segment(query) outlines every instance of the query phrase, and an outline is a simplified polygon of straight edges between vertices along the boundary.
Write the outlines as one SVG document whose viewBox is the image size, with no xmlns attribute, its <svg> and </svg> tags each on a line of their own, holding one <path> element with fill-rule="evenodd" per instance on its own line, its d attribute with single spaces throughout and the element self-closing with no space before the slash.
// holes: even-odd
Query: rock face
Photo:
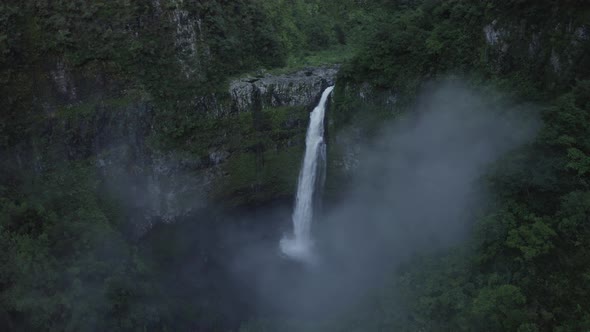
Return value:
<svg viewBox="0 0 590 332">
<path fill-rule="evenodd" d="M 171 222 L 194 211 L 205 207 L 213 201 L 219 201 L 234 206 L 258 204 L 266 200 L 287 195 L 294 190 L 308 118 L 307 111 L 314 107 L 325 88 L 335 83 L 338 67 L 310 68 L 290 74 L 239 79 L 230 83 L 229 92 L 230 98 L 215 98 L 211 96 L 200 98 L 200 111 L 213 111 L 222 128 L 215 136 L 228 138 L 220 141 L 235 141 L 239 144 L 210 142 L 206 155 L 197 156 L 171 151 L 160 151 L 148 148 L 146 144 L 136 145 L 146 147 L 135 151 L 131 157 L 116 153 L 102 162 L 113 167 L 101 167 L 108 178 L 134 179 L 127 197 L 133 197 L 132 206 L 142 214 L 136 221 L 138 232 L 148 229 L 156 222 Z M 221 123 L 235 122 L 255 117 L 254 112 L 273 121 L 263 121 L 263 125 L 257 125 L 249 120 L 231 130 Z M 126 160 L 127 165 L 136 162 L 136 174 L 120 173 L 121 160 Z M 135 119 L 136 122 L 151 126 L 150 121 Z M 257 137 L 252 149 L 248 145 L 252 137 Z"/>
<path fill-rule="evenodd" d="M 234 81 L 230 84 L 229 92 L 232 100 L 232 109 L 238 112 L 246 112 L 251 110 L 254 99 L 253 96 L 256 90 L 260 93 L 261 105 L 263 108 L 285 106 L 306 106 L 314 104 L 319 98 L 323 90 L 329 86 L 334 85 L 338 69 L 337 65 L 333 67 L 308 68 L 291 74 L 275 76 L 271 75 L 267 75 L 263 77 L 250 77 L 244 78 Z"/>
<path fill-rule="evenodd" d="M 337 114 L 332 115 L 328 120 L 329 125 L 328 146 L 328 171 L 330 175 L 326 181 L 325 199 L 329 201 L 338 198 L 346 186 L 350 184 L 353 177 L 362 161 L 361 152 L 372 136 L 378 129 L 383 120 L 378 114 L 386 113 L 392 115 L 399 111 L 398 106 L 398 95 L 395 90 L 378 88 L 366 82 L 341 82 L 335 97 L 335 102 L 338 106 Z"/>
<path fill-rule="evenodd" d="M 29 165 L 40 175 L 62 161 L 90 161 L 104 186 L 124 206 L 132 220 L 135 232 L 140 235 L 157 222 L 170 222 L 206 207 L 213 201 L 228 202 L 234 206 L 256 204 L 272 198 L 290 196 L 294 190 L 305 136 L 309 110 L 316 104 L 325 88 L 335 82 L 338 67 L 310 68 L 290 74 L 239 79 L 231 82 L 226 95 L 196 97 L 196 112 L 207 112 L 215 125 L 207 127 L 205 135 L 191 138 L 195 142 L 186 145 L 206 147 L 202 153 L 158 149 L 152 142 L 158 108 L 146 99 L 129 100 L 125 99 L 108 100 L 99 94 L 86 100 L 83 86 L 78 86 L 75 75 L 69 73 L 62 63 L 58 63 L 47 83 L 49 91 L 60 96 L 59 103 L 47 103 L 47 115 L 41 140 L 33 140 L 29 146 L 15 147 L 11 157 L 16 164 Z"/>
<path fill-rule="evenodd" d="M 589 28 L 587 24 L 576 26 L 571 23 L 565 24 L 559 21 L 553 22 L 547 22 L 547 26 L 543 28 L 509 20 L 496 19 L 482 27 L 482 32 L 487 48 L 487 63 L 493 71 L 501 73 L 513 71 L 512 66 L 525 56 L 533 63 L 538 63 L 540 68 L 547 65 L 556 79 L 566 76 L 567 72 L 575 71 L 578 64 L 573 61 L 586 51 L 583 45 L 589 38 Z M 554 40 L 569 41 L 557 43 Z M 552 34 L 560 36 L 556 39 Z"/>
</svg>

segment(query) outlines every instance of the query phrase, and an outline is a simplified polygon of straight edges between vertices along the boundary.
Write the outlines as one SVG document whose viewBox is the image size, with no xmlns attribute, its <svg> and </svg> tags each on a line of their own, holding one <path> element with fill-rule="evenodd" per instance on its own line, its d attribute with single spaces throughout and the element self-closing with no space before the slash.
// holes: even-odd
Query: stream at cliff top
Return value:
<svg viewBox="0 0 590 332">
<path fill-rule="evenodd" d="M 282 238 L 280 242 L 280 246 L 283 253 L 292 258 L 310 262 L 314 259 L 313 252 L 313 242 L 311 238 L 311 225 L 313 218 L 315 195 L 323 185 L 326 162 L 326 145 L 324 141 L 324 120 L 326 107 L 329 95 L 333 90 L 335 86 L 331 86 L 324 91 L 318 104 L 310 114 L 310 121 L 306 138 L 306 146 L 304 158 L 298 180 L 298 184 L 295 205 L 292 217 L 293 227 L 293 235 Z"/>
</svg>

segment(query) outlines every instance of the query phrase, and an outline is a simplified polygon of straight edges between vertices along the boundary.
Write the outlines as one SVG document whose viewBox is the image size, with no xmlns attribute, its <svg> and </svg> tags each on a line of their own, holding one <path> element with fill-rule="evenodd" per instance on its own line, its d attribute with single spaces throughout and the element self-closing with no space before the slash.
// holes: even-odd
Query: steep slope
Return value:
<svg viewBox="0 0 590 332">
<path fill-rule="evenodd" d="M 376 298 L 376 305 L 361 309 L 349 324 L 340 324 L 337 330 L 370 330 L 487 331 L 574 331 L 587 329 L 589 325 L 587 274 L 589 233 L 584 221 L 588 218 L 588 137 L 590 126 L 588 119 L 588 84 L 590 77 L 588 22 L 590 9 L 584 2 L 568 1 L 496 1 L 488 2 L 466 1 L 425 1 L 391 11 L 378 22 L 375 34 L 356 58 L 342 69 L 334 105 L 340 112 L 335 127 L 349 127 L 346 148 L 333 159 L 333 168 L 345 171 L 363 161 L 355 158 L 360 144 L 370 138 L 375 122 L 396 116 L 400 111 L 416 109 L 416 92 L 431 84 L 447 79 L 463 81 L 486 94 L 499 105 L 517 102 L 526 108 L 534 105 L 541 110 L 544 126 L 534 143 L 509 155 L 493 169 L 487 181 L 488 189 L 493 193 L 487 214 L 472 221 L 473 232 L 469 242 L 445 253 L 416 258 L 404 266 Z M 363 99 L 369 91 L 373 102 L 368 105 Z"/>
</svg>

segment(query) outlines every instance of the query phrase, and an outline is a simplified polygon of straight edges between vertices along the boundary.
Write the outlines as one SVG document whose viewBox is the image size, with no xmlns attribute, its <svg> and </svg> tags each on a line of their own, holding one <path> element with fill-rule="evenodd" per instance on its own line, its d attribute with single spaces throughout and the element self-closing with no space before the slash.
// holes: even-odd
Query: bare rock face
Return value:
<svg viewBox="0 0 590 332">
<path fill-rule="evenodd" d="M 524 49 L 530 61 L 542 64 L 552 71 L 556 78 L 560 78 L 566 73 L 575 69 L 576 65 L 575 60 L 579 54 L 585 52 L 584 46 L 590 38 L 590 27 L 586 24 L 581 25 L 565 24 L 554 22 L 554 26 L 550 29 L 540 29 L 533 25 L 525 25 L 520 22 L 496 19 L 484 26 L 482 30 L 487 46 L 488 65 L 496 72 L 510 72 L 512 63 L 518 61 L 516 58 Z M 561 35 L 561 40 L 569 40 L 569 43 L 556 43 L 549 32 Z M 545 53 L 544 50 L 551 50 Z"/>
<path fill-rule="evenodd" d="M 260 171 L 254 151 L 227 147 L 227 140 L 213 139 L 209 142 L 201 142 L 209 148 L 200 154 L 177 151 L 162 151 L 148 143 L 155 126 L 157 110 L 148 98 L 111 103 L 105 96 L 109 95 L 110 81 L 88 73 L 73 71 L 63 59 L 56 59 L 49 65 L 43 92 L 40 98 L 49 115 L 41 131 L 46 135 L 44 140 L 15 148 L 11 157 L 21 168 L 29 164 L 39 173 L 50 170 L 56 159 L 89 161 L 93 163 L 103 187 L 121 203 L 130 217 L 135 232 L 140 236 L 155 224 L 173 222 L 208 206 L 222 184 L 235 185 L 243 196 L 251 195 L 247 190 L 254 190 L 259 197 L 263 190 L 273 195 L 281 189 L 277 184 L 286 171 L 269 179 L 256 175 L 257 189 L 248 189 L 251 173 Z M 224 123 L 240 118 L 237 113 L 254 112 L 262 107 L 268 112 L 299 113 L 286 116 L 272 129 L 276 135 L 267 138 L 268 152 L 260 151 L 260 157 L 267 157 L 266 166 L 288 160 L 294 152 L 304 136 L 306 126 L 300 122 L 307 118 L 305 110 L 315 106 L 325 88 L 335 83 L 338 66 L 302 69 L 288 74 L 241 78 L 231 82 L 226 92 L 194 97 L 194 109 Z M 207 138 L 234 134 L 216 126 Z M 241 126 L 252 126 L 251 121 L 245 121 Z M 294 107 L 288 110 L 279 108 L 282 106 Z M 237 132 L 234 140 L 243 138 Z M 243 132 L 255 129 L 241 128 Z"/>
<path fill-rule="evenodd" d="M 250 77 L 244 78 L 231 82 L 229 92 L 231 96 L 232 103 L 231 110 L 239 112 L 247 112 L 251 110 L 254 99 L 254 95 L 257 90 L 260 94 L 260 99 L 263 108 L 269 107 L 288 106 L 305 106 L 314 104 L 320 97 L 323 90 L 329 86 L 334 85 L 338 69 L 337 65 L 330 67 L 321 67 L 304 69 L 291 74 L 279 75 L 268 75 L 261 77 Z"/>
<path fill-rule="evenodd" d="M 67 100 L 75 100 L 77 97 L 77 92 L 76 87 L 73 81 L 72 75 L 69 69 L 64 61 L 60 59 L 57 63 L 54 69 L 50 71 L 50 75 L 53 82 L 59 94 L 63 96 Z"/>
</svg>

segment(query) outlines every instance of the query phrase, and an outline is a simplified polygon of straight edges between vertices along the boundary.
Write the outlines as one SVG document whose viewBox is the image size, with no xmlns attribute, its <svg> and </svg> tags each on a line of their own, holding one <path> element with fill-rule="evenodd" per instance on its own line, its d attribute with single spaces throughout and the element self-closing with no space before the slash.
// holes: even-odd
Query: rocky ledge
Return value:
<svg viewBox="0 0 590 332">
<path fill-rule="evenodd" d="M 331 66 L 329 67 L 320 67 L 306 68 L 293 73 L 281 75 L 273 75 L 267 74 L 263 76 L 241 78 L 230 83 L 229 92 L 231 96 L 233 111 L 242 112 L 250 111 L 257 95 L 259 95 L 262 108 L 285 106 L 307 106 L 315 104 L 319 99 L 324 89 L 334 84 L 339 67 L 337 66 Z"/>
</svg>

